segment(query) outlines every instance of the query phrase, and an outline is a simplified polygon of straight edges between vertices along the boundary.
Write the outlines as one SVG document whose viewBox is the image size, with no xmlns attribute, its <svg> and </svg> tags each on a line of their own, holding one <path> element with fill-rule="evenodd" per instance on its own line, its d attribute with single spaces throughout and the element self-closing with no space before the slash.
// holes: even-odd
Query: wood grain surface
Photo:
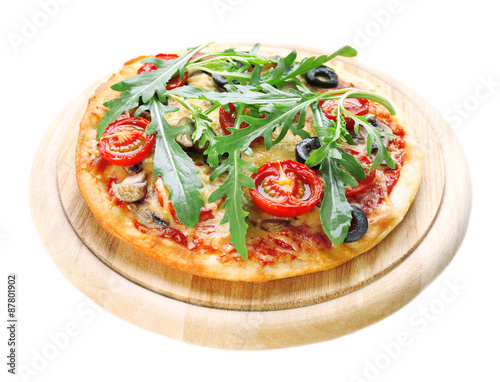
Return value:
<svg viewBox="0 0 500 382">
<path fill-rule="evenodd" d="M 31 188 L 32 209 L 35 222 L 51 256 L 69 280 L 95 301 L 117 315 L 141 326 L 168 336 L 207 346 L 237 349 L 261 349 L 296 345 L 334 338 L 365 326 L 394 312 L 418 294 L 451 260 L 465 232 L 470 210 L 470 183 L 468 177 L 444 176 L 461 167 L 462 175 L 467 166 L 460 147 L 445 121 L 428 103 L 398 82 L 383 74 L 369 69 L 354 60 L 342 60 L 340 65 L 378 84 L 381 93 L 387 96 L 405 116 L 408 123 L 417 128 L 426 159 L 423 181 L 417 197 L 406 218 L 385 240 L 372 250 L 331 271 L 263 283 L 238 283 L 200 278 L 172 269 L 142 255 L 100 228 L 79 193 L 74 175 L 74 152 L 78 122 L 94 87 L 70 104 L 56 119 L 41 143 L 32 174 L 32 186 L 42 177 L 49 180 L 45 189 Z M 304 49 L 306 55 L 324 53 L 319 51 Z M 463 206 L 458 212 L 451 208 L 458 202 Z"/>
</svg>

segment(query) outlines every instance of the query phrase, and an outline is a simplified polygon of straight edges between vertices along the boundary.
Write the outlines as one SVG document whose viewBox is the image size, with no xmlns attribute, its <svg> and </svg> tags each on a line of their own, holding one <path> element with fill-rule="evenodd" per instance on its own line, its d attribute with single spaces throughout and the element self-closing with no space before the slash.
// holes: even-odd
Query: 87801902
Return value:
<svg viewBox="0 0 500 382">
<path fill-rule="evenodd" d="M 16 275 L 12 274 L 8 274 L 8 296 L 7 305 L 8 311 L 7 309 L 8 316 L 11 320 L 16 318 Z"/>
</svg>

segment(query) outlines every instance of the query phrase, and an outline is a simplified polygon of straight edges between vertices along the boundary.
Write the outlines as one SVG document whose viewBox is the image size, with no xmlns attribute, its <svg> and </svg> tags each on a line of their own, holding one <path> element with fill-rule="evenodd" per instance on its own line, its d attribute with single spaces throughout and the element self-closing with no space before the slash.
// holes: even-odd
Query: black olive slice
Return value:
<svg viewBox="0 0 500 382">
<path fill-rule="evenodd" d="M 334 71 L 334 70 L 325 66 L 320 66 L 306 73 L 306 80 L 310 85 L 325 88 L 336 88 L 338 84 L 338 77 Z M 327 78 L 327 80 L 324 79 Z"/>
<path fill-rule="evenodd" d="M 229 83 L 228 79 L 223 76 L 215 74 L 212 74 L 212 77 L 217 86 L 218 86 L 223 89 L 226 89 L 223 87 Z M 235 63 L 238 67 L 242 67 L 244 64 L 238 61 L 235 61 Z M 239 85 L 240 84 L 238 80 L 233 79 L 231 82 L 235 85 Z"/>
<path fill-rule="evenodd" d="M 379 129 L 381 129 L 380 122 L 376 119 L 372 117 L 367 120 L 372 126 L 373 126 Z M 371 149 L 371 154 L 375 154 L 376 155 L 379 149 L 378 145 L 375 143 L 373 143 Z M 383 144 L 386 145 L 387 145 L 387 137 L 383 136 L 382 139 Z"/>
<path fill-rule="evenodd" d="M 300 163 L 304 164 L 309 157 L 312 153 L 314 151 L 320 148 L 321 145 L 319 139 L 316 137 L 312 137 L 301 140 L 297 143 L 295 151 L 296 157 L 296 161 Z M 319 168 L 319 164 L 312 168 L 316 168 L 315 169 Z"/>
<path fill-rule="evenodd" d="M 212 77 L 217 86 L 224 89 L 224 86 L 228 84 L 228 79 L 220 75 L 213 74 Z M 233 79 L 232 82 L 233 84 L 238 85 L 240 84 L 237 80 Z"/>
<path fill-rule="evenodd" d="M 372 117 L 371 117 L 366 120 L 373 126 L 377 128 L 378 128 L 378 120 Z"/>
<path fill-rule="evenodd" d="M 349 243 L 354 242 L 358 240 L 365 235 L 368 229 L 368 220 L 365 213 L 360 208 L 356 206 L 351 204 L 352 210 L 352 218 L 351 227 L 343 243 Z"/>
</svg>

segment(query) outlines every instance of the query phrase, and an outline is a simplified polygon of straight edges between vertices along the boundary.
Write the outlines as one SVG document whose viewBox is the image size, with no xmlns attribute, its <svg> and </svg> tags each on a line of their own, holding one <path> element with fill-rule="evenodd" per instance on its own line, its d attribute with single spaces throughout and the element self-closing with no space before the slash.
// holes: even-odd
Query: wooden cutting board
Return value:
<svg viewBox="0 0 500 382">
<path fill-rule="evenodd" d="M 463 152 L 447 123 L 429 104 L 409 89 L 386 75 L 365 67 L 353 59 L 343 59 L 336 64 L 374 83 L 417 130 L 425 158 L 424 177 L 417 196 L 405 219 L 391 234 L 372 250 L 330 271 L 263 283 L 229 282 L 198 277 L 170 268 L 147 257 L 109 234 L 99 226 L 80 194 L 75 180 L 74 155 L 78 124 L 95 85 L 65 108 L 50 128 L 40 145 L 31 176 L 31 200 L 34 219 L 43 240 L 53 259 L 68 279 L 92 299 L 113 313 L 138 325 L 168 336 L 207 346 L 237 349 L 258 349 L 290 346 L 330 339 L 351 332 L 383 318 L 403 306 L 420 292 L 451 260 L 464 235 L 470 211 L 470 182 Z M 300 51 L 305 55 L 319 55 L 325 52 L 305 48 Z M 462 177 L 453 176 L 459 169 Z"/>
</svg>

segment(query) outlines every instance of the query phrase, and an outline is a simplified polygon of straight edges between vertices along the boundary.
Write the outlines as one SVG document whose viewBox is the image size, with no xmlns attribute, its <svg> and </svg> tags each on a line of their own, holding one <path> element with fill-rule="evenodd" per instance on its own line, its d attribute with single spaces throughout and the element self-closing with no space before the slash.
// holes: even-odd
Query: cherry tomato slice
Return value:
<svg viewBox="0 0 500 382">
<path fill-rule="evenodd" d="M 357 187 L 346 187 L 345 195 L 350 196 L 358 193 L 362 191 L 372 184 L 376 176 L 376 170 L 373 170 L 370 174 L 368 168 L 365 168 L 365 179 L 357 179 L 358 183 Z M 368 157 L 354 150 L 345 148 L 344 151 L 349 153 L 356 157 L 361 163 L 369 167 L 372 164 Z"/>
<path fill-rule="evenodd" d="M 110 163 L 122 166 L 130 166 L 139 163 L 147 157 L 153 148 L 155 141 L 155 134 L 145 134 L 146 126 L 151 122 L 142 118 L 124 118 L 116 121 L 110 124 L 101 138 L 98 144 L 99 151 L 102 158 Z"/>
<path fill-rule="evenodd" d="M 186 70 L 183 80 L 180 80 L 180 74 L 174 77 L 167 83 L 166 88 L 167 90 L 171 90 L 178 87 L 185 85 L 187 81 L 188 73 Z M 153 71 L 159 69 L 156 65 L 149 63 L 145 63 L 138 70 L 137 74 L 141 74 L 141 73 Z M 164 54 L 162 53 L 157 55 L 154 57 L 167 61 L 175 59 L 179 57 L 177 54 Z"/>
<path fill-rule="evenodd" d="M 313 170 L 302 164 L 291 160 L 269 162 L 259 168 L 258 173 L 252 176 L 257 187 L 249 190 L 251 196 L 256 205 L 265 212 L 271 215 L 282 217 L 293 217 L 301 215 L 312 210 L 319 201 L 323 193 L 324 186 Z"/>
<path fill-rule="evenodd" d="M 344 108 L 349 112 L 354 115 L 359 116 L 366 115 L 369 110 L 369 101 L 365 99 L 351 98 L 347 98 L 344 102 Z M 337 110 L 338 100 L 327 100 L 325 101 L 320 101 L 319 105 L 327 118 L 332 119 L 336 121 L 336 116 Z M 346 118 L 346 128 L 352 130 L 354 127 L 354 121 L 350 118 Z"/>
<path fill-rule="evenodd" d="M 227 129 L 235 127 L 235 121 L 237 117 L 237 113 L 234 104 L 230 103 L 228 105 L 231 113 L 226 112 L 223 107 L 220 107 L 219 112 L 219 120 L 221 127 L 226 135 L 230 135 L 232 133 Z M 247 122 L 240 122 L 240 128 L 245 128 L 249 126 Z"/>
</svg>

